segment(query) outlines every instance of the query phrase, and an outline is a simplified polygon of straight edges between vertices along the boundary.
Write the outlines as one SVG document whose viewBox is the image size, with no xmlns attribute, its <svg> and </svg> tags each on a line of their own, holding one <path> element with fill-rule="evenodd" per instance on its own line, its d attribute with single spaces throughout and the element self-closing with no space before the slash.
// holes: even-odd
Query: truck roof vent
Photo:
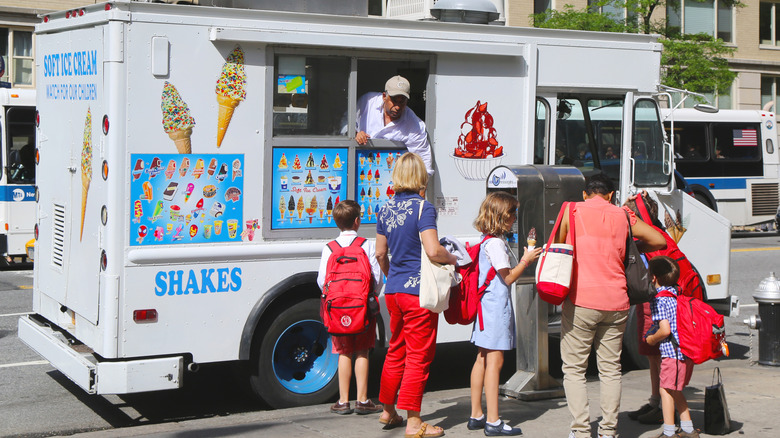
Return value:
<svg viewBox="0 0 780 438">
<path fill-rule="evenodd" d="M 449 22 L 456 22 L 476 24 L 485 24 L 498 19 L 500 15 L 494 3 L 489 0 L 438 0 L 435 5 L 430 11 L 431 15 L 440 21 Z"/>
</svg>

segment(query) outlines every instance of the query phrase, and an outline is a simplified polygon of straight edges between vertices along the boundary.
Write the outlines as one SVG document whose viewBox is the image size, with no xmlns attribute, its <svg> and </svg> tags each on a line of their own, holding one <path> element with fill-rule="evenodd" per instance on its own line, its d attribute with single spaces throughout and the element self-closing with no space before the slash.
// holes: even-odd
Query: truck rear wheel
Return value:
<svg viewBox="0 0 780 438">
<path fill-rule="evenodd" d="M 331 352 L 332 346 L 329 335 L 319 317 L 319 301 L 315 299 L 308 299 L 297 303 L 282 311 L 266 324 L 260 327 L 257 333 L 262 338 L 252 355 L 253 361 L 250 380 L 253 391 L 262 400 L 273 408 L 281 408 L 324 403 L 334 398 L 338 392 L 337 370 L 338 366 L 338 355 Z"/>
</svg>

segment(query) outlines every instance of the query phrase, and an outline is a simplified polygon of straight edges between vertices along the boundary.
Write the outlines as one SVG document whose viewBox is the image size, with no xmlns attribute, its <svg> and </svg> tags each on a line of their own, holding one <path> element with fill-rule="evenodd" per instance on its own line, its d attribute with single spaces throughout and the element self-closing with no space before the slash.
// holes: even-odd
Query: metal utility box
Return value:
<svg viewBox="0 0 780 438">
<path fill-rule="evenodd" d="M 522 255 L 522 248 L 531 229 L 536 228 L 536 245 L 541 246 L 547 242 L 562 204 L 567 201 L 581 201 L 585 185 L 584 175 L 576 168 L 569 166 L 516 165 L 518 166 L 500 166 L 493 169 L 487 180 L 487 192 L 496 191 L 505 191 L 517 197 L 519 204 L 513 239 L 510 239 L 510 244 L 518 260 Z M 520 279 L 521 283 L 533 282 L 534 270 L 528 268 Z"/>
</svg>

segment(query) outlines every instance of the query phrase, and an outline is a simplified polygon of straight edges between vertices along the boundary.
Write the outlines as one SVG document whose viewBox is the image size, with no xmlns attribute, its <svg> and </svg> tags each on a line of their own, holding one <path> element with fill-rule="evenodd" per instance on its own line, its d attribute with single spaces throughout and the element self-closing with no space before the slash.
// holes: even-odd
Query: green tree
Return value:
<svg viewBox="0 0 780 438">
<path fill-rule="evenodd" d="M 668 26 L 665 19 L 652 21 L 653 12 L 660 8 L 673 7 L 680 8 L 680 0 L 600 0 L 581 10 L 577 10 L 571 5 L 566 5 L 560 10 L 548 10 L 542 13 L 531 15 L 531 23 L 534 27 L 579 30 L 631 33 L 656 33 L 661 35 L 660 41 L 663 45 L 661 78 L 662 84 L 701 93 L 711 93 L 729 88 L 738 74 L 729 70 L 727 58 L 733 54 L 735 49 L 725 44 L 722 40 L 706 34 L 686 35 L 680 34 L 679 29 Z M 595 13 L 597 7 L 610 6 L 626 10 L 627 19 L 608 13 Z M 737 0 L 720 0 L 720 2 L 732 6 L 740 7 L 745 6 Z"/>
</svg>

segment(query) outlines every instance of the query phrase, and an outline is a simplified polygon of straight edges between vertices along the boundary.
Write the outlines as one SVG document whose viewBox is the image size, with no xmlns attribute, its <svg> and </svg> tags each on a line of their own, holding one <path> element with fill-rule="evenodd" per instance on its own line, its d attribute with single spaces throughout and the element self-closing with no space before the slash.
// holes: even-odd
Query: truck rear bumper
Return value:
<svg viewBox="0 0 780 438">
<path fill-rule="evenodd" d="M 181 388 L 184 365 L 183 356 L 115 361 L 102 361 L 97 355 L 80 353 L 73 349 L 63 334 L 31 315 L 20 317 L 18 333 L 20 339 L 75 383 L 90 394 L 121 394 Z"/>
</svg>

